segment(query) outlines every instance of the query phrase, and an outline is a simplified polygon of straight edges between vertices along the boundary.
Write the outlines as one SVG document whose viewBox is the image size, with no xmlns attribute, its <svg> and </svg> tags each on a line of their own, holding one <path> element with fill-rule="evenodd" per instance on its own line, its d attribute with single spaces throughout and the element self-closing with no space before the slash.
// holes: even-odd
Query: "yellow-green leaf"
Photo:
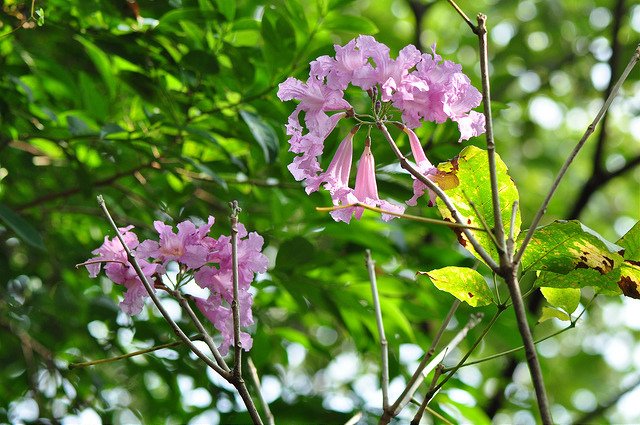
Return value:
<svg viewBox="0 0 640 425">
<path fill-rule="evenodd" d="M 473 307 L 488 305 L 492 302 L 492 294 L 484 278 L 475 270 L 468 268 L 451 266 L 428 272 L 418 272 L 419 275 L 426 275 L 438 289 L 450 293 L 460 300 L 466 302 Z"/>
<path fill-rule="evenodd" d="M 566 313 L 557 309 L 544 306 L 542 309 L 542 313 L 540 318 L 537 323 L 539 323 L 555 318 L 564 321 L 571 321 L 570 316 Z"/>
<path fill-rule="evenodd" d="M 558 288 L 542 287 L 541 291 L 546 300 L 553 306 L 560 308 L 570 315 L 575 311 L 579 304 L 581 292 L 580 289 L 574 288 Z"/>
<path fill-rule="evenodd" d="M 487 152 L 474 146 L 468 146 L 459 155 L 451 161 L 438 166 L 439 171 L 449 170 L 451 176 L 457 177 L 458 184 L 452 185 L 453 178 L 447 179 L 445 185 L 438 182 L 459 212 L 465 224 L 476 227 L 482 227 L 482 222 L 472 207 L 471 202 L 475 205 L 478 212 L 490 228 L 494 227 L 494 222 L 489 169 Z M 504 162 L 496 154 L 496 166 L 500 204 L 500 215 L 508 235 L 510 226 L 511 214 L 513 203 L 519 199 L 517 187 L 508 174 L 508 169 Z M 482 247 L 497 261 L 498 254 L 489 234 L 483 231 L 471 231 Z M 460 244 L 462 245 L 478 258 L 480 258 L 461 231 L 456 230 Z M 453 221 L 451 214 L 442 201 L 438 198 L 437 205 L 439 210 L 444 219 Z M 518 209 L 514 226 L 514 235 L 516 238 L 520 231 L 521 217 Z"/>
</svg>

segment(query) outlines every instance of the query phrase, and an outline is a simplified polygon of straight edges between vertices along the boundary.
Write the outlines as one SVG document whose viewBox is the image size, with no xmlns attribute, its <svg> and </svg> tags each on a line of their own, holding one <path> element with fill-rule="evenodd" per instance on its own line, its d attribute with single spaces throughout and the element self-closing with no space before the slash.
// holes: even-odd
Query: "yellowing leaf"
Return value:
<svg viewBox="0 0 640 425">
<path fill-rule="evenodd" d="M 474 307 L 487 305 L 492 302 L 492 294 L 484 278 L 475 270 L 463 267 L 455 267 L 452 266 L 428 272 L 418 272 L 419 275 L 426 275 L 438 289 L 448 292 L 461 301 L 467 302 L 470 306 Z"/>
</svg>

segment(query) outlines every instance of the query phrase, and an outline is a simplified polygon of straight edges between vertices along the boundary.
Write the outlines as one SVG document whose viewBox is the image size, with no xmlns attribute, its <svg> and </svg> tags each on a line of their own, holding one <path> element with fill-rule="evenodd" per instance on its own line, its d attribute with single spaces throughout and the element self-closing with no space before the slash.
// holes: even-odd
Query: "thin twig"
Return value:
<svg viewBox="0 0 640 425">
<path fill-rule="evenodd" d="M 411 420 L 411 425 L 419 425 L 423 415 L 428 406 L 429 399 L 425 398 L 421 404 L 412 421 Z M 439 378 L 444 371 L 444 367 L 441 362 L 436 368 L 431 382 L 428 390 L 426 394 L 430 394 L 433 390 Z"/>
<path fill-rule="evenodd" d="M 502 221 L 497 175 L 495 145 L 493 131 L 490 88 L 488 62 L 487 32 L 486 23 L 487 18 L 485 14 L 480 14 L 476 17 L 478 22 L 477 31 L 479 43 L 483 106 L 484 110 L 488 158 L 494 223 L 494 228 L 497 250 L 503 255 L 505 250 L 504 229 L 504 225 Z"/>
<path fill-rule="evenodd" d="M 439 197 L 440 197 L 456 222 L 460 224 L 464 224 L 459 212 L 455 207 L 450 199 L 439 186 L 423 175 L 406 159 L 400 150 L 384 124 L 380 122 L 377 126 L 381 131 L 390 145 L 394 153 L 404 169 L 408 171 L 417 179 L 423 183 Z M 498 271 L 499 267 L 493 259 L 479 243 L 475 237 L 468 229 L 462 228 L 462 231 L 478 254 L 493 271 Z"/>
<path fill-rule="evenodd" d="M 211 351 L 216 361 L 221 368 L 229 373 L 230 369 L 224 360 L 216 346 L 211 336 L 197 316 L 188 301 L 188 300 L 183 297 L 180 291 L 171 291 L 171 293 L 178 301 L 182 307 L 187 313 L 202 336 L 205 342 Z"/>
<path fill-rule="evenodd" d="M 174 332 L 189 348 L 197 356 L 224 378 L 229 380 L 230 376 L 229 373 L 220 367 L 195 346 L 189 338 L 167 312 L 155 293 L 152 286 L 143 272 L 133 253 L 126 244 L 120 231 L 108 210 L 102 195 L 98 195 L 97 199 L 100 206 L 112 227 L 115 231 L 117 236 L 125 251 L 129 262 L 133 267 L 153 302 Z"/>
<path fill-rule="evenodd" d="M 241 210 L 238 205 L 237 201 L 232 201 L 230 205 L 232 211 L 230 216 L 231 224 L 232 267 L 233 293 L 232 309 L 234 333 L 234 358 L 233 373 L 235 379 L 240 379 L 242 375 L 241 366 L 242 346 L 240 336 L 239 298 L 238 254 L 237 250 L 238 220 L 238 215 Z"/>
<path fill-rule="evenodd" d="M 482 314 L 473 314 L 467 323 L 454 337 L 433 359 L 431 358 L 434 352 L 434 343 L 423 359 L 410 380 L 405 389 L 392 406 L 385 411 L 380 421 L 380 424 L 388 424 L 393 417 L 397 416 L 404 407 L 408 404 L 419 387 L 429 374 L 445 357 L 449 353 L 465 338 L 469 331 L 475 327 L 481 320 L 483 316 Z M 454 303 L 450 311 L 451 317 L 459 304 Z M 445 324 L 441 329 L 447 328 Z"/>
<path fill-rule="evenodd" d="M 434 354 L 438 344 L 451 319 L 460 305 L 460 300 L 456 299 L 453 303 L 448 313 L 443 321 L 430 346 L 403 391 L 390 408 L 385 411 L 383 418 L 389 420 L 397 415 L 411 399 L 424 379 L 422 371 L 426 368 Z M 382 418 L 380 423 L 383 423 Z"/>
<path fill-rule="evenodd" d="M 538 225 L 546 211 L 548 205 L 566 172 L 589 137 L 594 131 L 597 125 L 617 95 L 620 88 L 633 68 L 640 59 L 640 44 L 635 51 L 624 71 L 612 89 L 610 95 L 604 103 L 594 119 L 568 157 L 565 161 L 551 187 L 547 195 L 536 214 L 526 235 L 520 247 L 513 260 L 515 265 L 519 264 L 523 254 L 534 234 Z"/>
<path fill-rule="evenodd" d="M 480 343 L 488 333 L 492 327 L 496 322 L 504 310 L 505 312 L 505 307 L 500 305 L 492 318 L 480 335 L 473 344 L 472 346 L 454 368 L 452 368 L 445 378 L 435 387 L 430 391 L 429 391 L 425 397 L 430 401 L 435 393 L 440 390 L 457 371 L 465 363 L 468 358 L 475 350 Z"/>
<path fill-rule="evenodd" d="M 382 209 L 358 202 L 352 204 L 327 207 L 316 207 L 316 211 L 323 212 L 328 212 L 357 207 L 380 213 L 394 216 L 407 219 L 414 221 L 444 226 L 454 228 L 469 229 L 479 231 L 486 231 L 485 229 L 453 222 L 429 218 L 408 214 L 404 214 Z"/>
<path fill-rule="evenodd" d="M 250 357 L 247 357 L 247 364 L 249 369 L 250 375 L 253 381 L 254 385 L 265 415 L 267 424 L 270 425 L 274 425 L 275 423 L 274 417 L 262 393 L 261 387 L 260 380 L 257 370 L 254 363 Z"/>
<path fill-rule="evenodd" d="M 365 252 L 365 256 L 368 273 L 371 286 L 372 298 L 375 312 L 376 322 L 379 334 L 381 354 L 381 383 L 383 403 L 383 409 L 387 409 L 389 405 L 388 395 L 389 377 L 388 344 L 385 335 L 379 298 L 377 286 L 377 282 L 375 270 L 375 264 L 371 256 L 371 252 L 368 248 Z"/>
<path fill-rule="evenodd" d="M 467 16 L 457 4 L 452 0 L 447 0 L 449 3 L 463 19 L 475 34 L 479 33 L 478 32 L 478 29 Z"/>
<path fill-rule="evenodd" d="M 136 351 L 113 357 L 102 359 L 78 363 L 71 363 L 68 367 L 70 370 L 73 369 L 81 368 L 115 362 L 121 360 L 129 358 L 154 352 L 155 351 L 167 348 L 171 348 L 179 346 L 185 343 L 182 341 L 174 341 L 174 342 L 162 344 L 145 349 Z M 199 340 L 203 338 L 200 336 L 195 336 L 190 338 L 192 340 Z"/>
</svg>

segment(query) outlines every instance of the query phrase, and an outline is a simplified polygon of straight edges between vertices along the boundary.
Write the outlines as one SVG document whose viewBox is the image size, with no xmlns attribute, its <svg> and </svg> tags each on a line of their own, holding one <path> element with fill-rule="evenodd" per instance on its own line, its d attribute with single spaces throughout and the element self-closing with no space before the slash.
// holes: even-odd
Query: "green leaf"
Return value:
<svg viewBox="0 0 640 425">
<path fill-rule="evenodd" d="M 218 73 L 219 69 L 219 64 L 216 57 L 208 52 L 201 50 L 192 50 L 182 57 L 181 65 L 188 69 L 190 69 L 199 73 L 209 75 Z"/>
<path fill-rule="evenodd" d="M 228 190 L 228 186 L 225 180 L 216 173 L 209 167 L 199 161 L 196 160 L 187 156 L 181 156 L 182 160 L 191 164 L 201 172 L 208 176 L 211 180 L 220 185 L 224 190 Z"/>
<path fill-rule="evenodd" d="M 114 71 L 109 56 L 94 44 L 85 38 L 77 34 L 74 38 L 84 47 L 88 57 L 90 58 L 101 77 L 107 87 L 110 98 L 114 97 L 116 93 L 116 81 Z"/>
<path fill-rule="evenodd" d="M 240 114 L 263 151 L 265 159 L 268 163 L 274 163 L 278 150 L 278 139 L 274 130 L 259 116 L 243 109 Z"/>
<path fill-rule="evenodd" d="M 37 18 L 36 22 L 38 26 L 43 26 L 45 21 L 45 13 L 43 8 L 39 8 L 35 11 L 35 15 Z"/>
<path fill-rule="evenodd" d="M 492 302 L 492 294 L 485 280 L 479 272 L 469 268 L 452 266 L 428 272 L 418 272 L 419 275 L 426 275 L 438 289 L 450 293 L 460 300 L 465 302 L 474 307 L 487 305 Z"/>
<path fill-rule="evenodd" d="M 537 287 L 562 288 L 574 288 L 593 287 L 597 293 L 605 295 L 620 295 L 621 291 L 617 283 L 620 278 L 620 269 L 618 268 L 604 275 L 593 269 L 577 269 L 565 274 L 542 271 L 538 272 L 538 277 L 535 283 Z"/>
<path fill-rule="evenodd" d="M 546 300 L 553 306 L 563 309 L 569 315 L 573 313 L 579 305 L 581 293 L 580 289 L 574 288 L 556 288 L 542 287 L 541 291 Z"/>
<path fill-rule="evenodd" d="M 278 251 L 276 262 L 276 268 L 280 270 L 291 270 L 310 264 L 313 260 L 316 254 L 316 248 L 305 238 L 298 236 L 283 242 Z"/>
<path fill-rule="evenodd" d="M 576 269 L 593 269 L 604 275 L 608 273 L 622 263 L 622 256 L 616 252 L 621 252 L 622 248 L 614 244 L 607 242 L 594 231 L 585 227 L 577 220 L 571 221 L 558 221 L 537 229 L 522 258 L 523 271 L 536 270 L 541 270 L 564 274 Z"/>
<path fill-rule="evenodd" d="M 87 135 L 92 133 L 88 125 L 80 118 L 73 115 L 67 115 L 66 119 L 69 131 L 73 135 Z"/>
<path fill-rule="evenodd" d="M 640 220 L 619 240 L 618 239 L 617 244 L 625 249 L 624 255 L 624 259 L 633 261 L 640 262 Z"/>
<path fill-rule="evenodd" d="M 236 12 L 236 0 L 216 0 L 216 4 L 220 12 L 225 17 L 227 21 L 231 21 L 234 19 Z"/>
<path fill-rule="evenodd" d="M 473 202 L 477 210 L 489 227 L 493 229 L 494 223 L 489 170 L 487 152 L 474 146 L 468 146 L 452 161 L 438 165 L 439 172 L 435 179 L 440 187 L 444 189 L 466 224 L 476 227 L 482 227 L 482 222 L 474 210 L 469 201 Z M 519 198 L 517 187 L 508 174 L 508 169 L 500 157 L 496 154 L 496 167 L 501 213 L 501 217 L 505 227 L 505 232 L 509 234 L 512 206 Z M 471 231 L 480 244 L 494 259 L 498 260 L 499 256 L 490 236 L 485 231 Z M 456 231 L 459 242 L 480 260 L 478 255 L 460 229 Z M 443 219 L 453 221 L 451 214 L 442 201 L 438 198 L 437 205 Z M 516 215 L 514 234 L 514 238 L 519 234 L 521 221 L 519 209 Z"/>
<path fill-rule="evenodd" d="M 15 232 L 18 237 L 28 244 L 35 248 L 45 251 L 44 243 L 41 236 L 33 226 L 4 204 L 0 203 L 0 220 L 2 221 Z"/>
<path fill-rule="evenodd" d="M 542 313 L 540 318 L 537 323 L 539 323 L 555 318 L 564 321 L 571 321 L 571 317 L 566 313 L 557 309 L 544 306 L 542 309 Z"/>
<path fill-rule="evenodd" d="M 331 30 L 344 31 L 353 33 L 373 35 L 378 32 L 377 26 L 371 21 L 365 17 L 352 15 L 345 15 L 341 12 L 331 12 L 323 22 L 324 28 Z"/>
<path fill-rule="evenodd" d="M 198 24 L 203 24 L 217 20 L 220 16 L 218 12 L 210 10 L 203 10 L 199 8 L 181 8 L 172 10 L 163 15 L 159 20 L 159 23 L 156 29 L 162 31 L 174 31 L 178 28 L 180 28 L 180 23 L 183 22 Z"/>
</svg>

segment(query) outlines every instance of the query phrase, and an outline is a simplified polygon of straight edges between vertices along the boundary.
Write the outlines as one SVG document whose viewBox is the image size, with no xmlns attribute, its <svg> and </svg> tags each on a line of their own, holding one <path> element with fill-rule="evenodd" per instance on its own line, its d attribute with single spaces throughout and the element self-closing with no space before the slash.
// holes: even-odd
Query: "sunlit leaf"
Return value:
<svg viewBox="0 0 640 425">
<path fill-rule="evenodd" d="M 538 321 L 540 323 L 554 318 L 563 321 L 570 321 L 571 317 L 565 312 L 554 308 L 543 306 L 541 315 Z"/>
<path fill-rule="evenodd" d="M 572 288 L 556 288 L 542 287 L 541 291 L 546 300 L 553 306 L 560 308 L 570 315 L 575 311 L 579 304 L 581 293 L 580 289 Z"/>
<path fill-rule="evenodd" d="M 450 293 L 460 300 L 465 302 L 474 307 L 486 305 L 492 303 L 492 294 L 487 283 L 480 273 L 470 268 L 449 266 L 441 269 L 425 272 L 418 272 L 419 275 L 426 275 L 438 289 Z"/>
<path fill-rule="evenodd" d="M 564 274 L 576 269 L 593 269 L 604 275 L 610 272 L 622 262 L 622 256 L 617 253 L 622 251 L 621 247 L 605 241 L 592 230 L 588 229 L 577 220 L 571 221 L 558 221 L 537 229 L 522 258 L 523 271 L 534 270 L 541 270 Z"/>
</svg>

